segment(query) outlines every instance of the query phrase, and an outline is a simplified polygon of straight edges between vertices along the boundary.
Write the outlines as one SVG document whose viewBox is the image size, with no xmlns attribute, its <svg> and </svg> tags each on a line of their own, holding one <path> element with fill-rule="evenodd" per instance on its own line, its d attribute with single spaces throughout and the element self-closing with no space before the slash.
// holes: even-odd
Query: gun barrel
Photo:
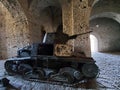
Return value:
<svg viewBox="0 0 120 90">
<path fill-rule="evenodd" d="M 71 39 L 76 39 L 78 37 L 76 36 L 87 34 L 93 32 L 91 31 L 83 33 L 73 35 L 68 38 Z"/>
</svg>

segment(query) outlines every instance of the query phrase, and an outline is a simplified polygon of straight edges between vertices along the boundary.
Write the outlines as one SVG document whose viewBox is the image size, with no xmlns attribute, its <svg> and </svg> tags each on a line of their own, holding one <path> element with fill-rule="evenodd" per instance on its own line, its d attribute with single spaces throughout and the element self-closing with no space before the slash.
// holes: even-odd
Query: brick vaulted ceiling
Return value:
<svg viewBox="0 0 120 90">
<path fill-rule="evenodd" d="M 93 6 L 90 19 L 90 29 L 94 31 L 93 32 L 92 34 L 96 36 L 98 40 L 99 45 L 98 46 L 98 51 L 120 51 L 120 0 L 96 0 L 96 1 Z"/>
<path fill-rule="evenodd" d="M 18 0 L 19 2 L 18 4 L 17 0 L 0 0 L 0 2 L 4 4 L 5 6 L 13 16 L 14 18 L 15 14 L 17 15 L 18 13 L 20 17 L 20 13 L 22 17 L 23 17 L 24 12 L 28 11 L 28 9 L 33 8 L 31 7 L 35 5 L 34 4 L 36 5 L 36 10 L 44 9 L 45 7 L 52 6 L 60 7 L 60 2 L 65 0 L 59 0 L 61 1 L 57 0 Z M 98 17 L 106 17 L 114 19 L 118 21 L 119 22 L 120 22 L 120 18 L 119 14 L 120 12 L 120 0 L 94 0 L 92 12 L 91 15 L 91 19 Z M 21 6 L 24 11 L 23 14 L 21 8 Z M 92 0 L 89 0 L 89 2 L 93 2 Z M 15 8 L 18 7 L 20 8 Z M 14 10 L 15 9 L 17 10 Z"/>
<path fill-rule="evenodd" d="M 3 18 L 1 19 L 5 19 L 1 21 L 1 23 L 6 25 L 6 29 L 4 30 L 8 30 L 6 32 L 11 32 L 12 30 L 13 34 L 8 34 L 6 33 L 6 37 L 5 34 L 1 39 L 6 38 L 7 38 L 6 40 L 4 39 L 4 43 L 3 41 L 1 45 L 5 45 L 5 42 L 8 47 L 7 49 L 9 51 L 8 56 L 9 54 L 9 53 L 14 51 L 15 50 L 17 50 L 18 47 L 23 47 L 24 45 L 32 43 L 35 39 L 36 40 L 35 42 L 41 41 L 40 39 L 36 39 L 41 37 L 41 33 L 40 31 L 36 33 L 35 29 L 36 30 L 45 29 L 51 32 L 55 31 L 58 25 L 62 22 L 62 18 L 61 3 L 63 4 L 67 2 L 69 3 L 72 1 L 70 0 L 0 0 L 0 8 L 4 9 L 0 11 Z M 90 25 L 91 29 L 95 32 L 93 34 L 98 35 L 95 31 L 96 27 L 94 25 L 95 22 L 99 21 L 99 23 L 102 27 L 103 25 L 102 24 L 103 21 L 107 23 L 108 22 L 112 22 L 107 24 L 107 28 L 112 28 L 108 25 L 115 25 L 116 27 L 113 26 L 111 27 L 116 30 L 113 30 L 118 32 L 119 35 L 120 15 L 120 0 L 87 0 L 89 1 L 89 5 L 92 6 L 92 10 L 90 18 Z M 101 42 L 100 45 L 107 45 L 108 43 L 106 44 L 102 42 L 103 39 L 100 39 L 101 36 L 97 36 L 99 37 L 99 41 Z M 114 38 L 118 43 L 119 47 L 120 46 L 119 41 L 119 37 L 115 38 Z M 13 50 L 9 49 L 12 47 L 17 48 Z M 15 37 L 14 41 L 12 39 L 9 39 L 9 37 L 13 38 Z M 103 27 L 106 31 L 107 30 L 106 27 Z M 108 30 L 105 35 L 108 33 L 110 33 Z M 115 47 L 117 47 L 117 50 L 119 50 L 118 46 L 116 46 Z M 4 53 L 6 53 L 6 49 L 5 50 L 4 48 Z M 41 27 L 46 26 L 48 27 L 43 28 Z M 99 48 L 103 48 L 101 50 L 106 49 L 102 47 Z M 80 0 L 80 2 L 84 1 L 85 0 Z M 14 54 L 10 56 L 14 56 L 15 53 L 12 53 Z M 109 38 L 107 37 L 102 37 L 105 38 Z M 20 42 L 24 42 L 25 43 L 20 43 Z M 1 11 L 5 11 L 3 12 L 1 12 Z M 17 34 L 14 33 L 18 32 L 17 33 Z M 106 42 L 106 41 L 107 40 L 103 41 Z M 47 23 L 50 22 L 52 23 Z M 55 27 L 50 27 L 53 26 Z M 43 19 L 44 17 L 44 21 Z M 29 27 L 29 31 L 28 29 Z M 32 39 L 31 37 L 32 35 Z M 110 40 L 109 42 L 111 42 Z M 16 42 L 17 44 L 15 44 Z M 114 44 L 113 46 L 114 48 Z M 108 20 L 109 19 L 111 20 Z M 16 31 L 17 30 L 19 31 Z M 115 32 L 114 33 L 116 34 Z M 112 38 L 112 35 L 111 36 Z"/>
<path fill-rule="evenodd" d="M 93 31 L 93 34 L 98 36 L 95 37 L 98 37 L 99 43 L 98 49 L 100 49 L 97 51 L 117 51 L 115 50 L 119 51 L 120 49 L 120 40 L 119 36 L 120 32 L 120 0 L 87 0 L 89 1 L 89 5 L 93 6 L 92 7 L 92 10 L 90 18 L 90 29 L 94 30 Z M 37 10 L 39 9 L 39 12 L 43 10 L 45 9 L 43 8 L 50 6 L 54 6 L 59 8 L 61 7 L 60 3 L 64 3 L 67 1 L 63 0 L 25 0 L 28 2 L 28 6 L 26 7 L 26 11 L 28 7 L 29 11 L 30 10 L 34 9 L 33 11 L 35 12 L 35 9 Z M 98 35 L 98 31 L 94 31 L 96 30 L 96 26 L 93 26 L 94 23 L 98 24 L 97 23 L 97 22 L 103 26 L 100 30 L 101 30 L 101 34 L 102 32 L 103 34 L 102 30 L 106 31 L 105 30 L 107 31 L 105 33 L 104 31 L 104 36 L 102 37 L 99 33 Z M 103 23 L 104 22 L 108 23 L 109 21 L 109 26 L 108 24 L 104 25 L 102 25 Z M 18 0 L 21 1 L 21 6 L 22 4 L 23 6 L 22 1 L 24 2 L 24 0 Z M 116 44 L 111 44 L 109 43 L 114 43 L 117 42 L 117 46 Z M 72 0 L 68 0 L 69 3 Z M 60 17 L 62 16 L 60 16 L 61 14 L 57 15 Z M 61 19 L 62 18 L 57 19 L 60 21 Z M 117 38 L 113 38 L 115 35 L 116 37 Z M 111 32 L 113 32 L 112 34 L 111 36 Z M 23 8 L 25 6 L 24 4 Z M 35 4 L 37 6 L 34 6 Z M 98 28 L 97 28 L 98 30 L 100 29 Z M 102 47 L 105 46 L 107 47 Z M 34 8 L 32 7 L 36 7 Z M 59 10 L 58 8 L 57 10 Z M 100 38 L 101 36 L 102 38 Z M 110 36 L 111 38 L 109 38 Z M 113 39 L 111 39 L 112 37 Z M 108 20 L 109 19 L 111 20 Z M 109 29 L 111 30 L 108 30 Z"/>
</svg>

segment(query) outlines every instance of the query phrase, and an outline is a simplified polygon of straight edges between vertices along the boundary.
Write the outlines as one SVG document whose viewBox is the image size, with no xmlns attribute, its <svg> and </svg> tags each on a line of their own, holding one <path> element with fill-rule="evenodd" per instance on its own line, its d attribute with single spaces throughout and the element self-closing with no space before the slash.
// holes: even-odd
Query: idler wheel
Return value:
<svg viewBox="0 0 120 90">
<path fill-rule="evenodd" d="M 85 77 L 90 78 L 95 78 L 97 75 L 99 71 L 99 70 L 96 64 L 92 63 L 86 63 L 88 64 L 84 64 L 82 68 L 82 73 L 83 73 Z"/>
<path fill-rule="evenodd" d="M 6 61 L 4 65 L 4 66 L 6 70 L 9 75 L 13 75 L 13 72 L 14 74 L 16 70 L 14 69 L 17 69 L 13 66 L 17 66 L 11 61 Z"/>
</svg>

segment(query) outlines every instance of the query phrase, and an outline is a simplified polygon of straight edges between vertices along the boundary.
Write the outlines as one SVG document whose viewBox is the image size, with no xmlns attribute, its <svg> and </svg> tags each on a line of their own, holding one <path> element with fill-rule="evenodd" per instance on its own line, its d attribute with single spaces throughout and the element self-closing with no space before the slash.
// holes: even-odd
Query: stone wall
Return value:
<svg viewBox="0 0 120 90">
<path fill-rule="evenodd" d="M 98 18 L 91 20 L 90 24 L 91 28 L 91 30 L 95 31 L 91 34 L 95 35 L 95 36 L 98 40 L 98 51 L 120 51 L 120 27 L 119 23 L 112 19 L 106 18 Z"/>
<path fill-rule="evenodd" d="M 13 5 L 13 3 L 11 6 L 9 2 L 2 1 L 4 2 L 2 4 L 0 1 L 0 7 L 1 5 L 0 9 L 2 10 L 3 15 L 0 16 L 0 17 L 5 20 L 2 20 L 1 24 L 4 25 L 4 30 L 2 26 L 2 28 L 0 28 L 1 31 L 2 29 L 1 33 L 2 31 L 0 38 L 2 38 L 1 43 L 2 48 L 1 46 L 0 48 L 5 50 L 0 51 L 2 52 L 2 58 L 0 58 L 1 59 L 3 59 L 11 57 L 16 56 L 18 48 L 22 47 L 28 44 L 29 42 L 29 38 L 28 40 L 29 36 L 28 25 L 26 21 L 22 12 L 19 12 L 19 3 L 15 9 Z"/>
<path fill-rule="evenodd" d="M 16 56 L 17 52 L 18 49 L 21 48 L 26 45 L 29 44 L 29 40 L 30 36 L 29 38 L 29 32 L 27 30 L 27 23 L 23 22 L 18 20 L 18 22 L 16 19 L 12 18 L 10 14 L 8 13 L 5 19 L 6 19 L 6 32 L 7 38 L 6 36 L 7 44 L 6 42 L 7 48 L 8 57 Z"/>
<path fill-rule="evenodd" d="M 3 9 L 2 10 L 3 4 L 2 6 L 0 2 L 0 59 L 5 59 L 3 58 L 7 57 L 7 53 L 6 49 L 7 51 L 6 44 L 6 30 L 5 32 L 6 28 L 6 22 L 4 17 L 5 13 Z"/>
</svg>

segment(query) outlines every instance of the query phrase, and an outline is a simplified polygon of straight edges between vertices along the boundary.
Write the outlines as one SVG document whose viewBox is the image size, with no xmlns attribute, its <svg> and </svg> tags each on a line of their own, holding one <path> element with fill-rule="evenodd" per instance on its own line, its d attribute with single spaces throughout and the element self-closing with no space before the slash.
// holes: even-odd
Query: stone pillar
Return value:
<svg viewBox="0 0 120 90">
<path fill-rule="evenodd" d="M 89 30 L 89 20 L 91 8 L 88 1 L 90 0 L 63 0 L 61 1 L 62 3 L 62 11 L 63 25 L 64 33 L 66 33 L 70 35 L 78 34 L 88 32 Z M 76 40 L 74 40 L 74 43 L 72 43 L 74 47 L 74 51 L 77 52 L 84 52 L 86 56 L 91 56 L 90 45 L 89 33 L 84 35 L 78 36 Z"/>
<path fill-rule="evenodd" d="M 74 30 L 74 34 L 84 33 L 89 31 L 89 16 L 90 18 L 91 7 L 89 7 L 89 3 L 88 0 L 75 0 L 73 3 L 73 18 L 74 22 L 73 27 L 74 27 L 73 32 Z M 90 42 L 89 33 L 88 34 L 79 36 L 74 42 L 75 51 L 79 51 L 84 52 L 86 56 L 91 56 L 90 46 Z"/>
<path fill-rule="evenodd" d="M 61 0 L 62 12 L 62 16 L 63 28 L 63 32 L 69 35 L 73 35 L 73 1 L 71 0 Z M 73 40 L 70 40 L 67 42 L 68 44 L 73 46 Z"/>
<path fill-rule="evenodd" d="M 62 3 L 62 13 L 63 27 L 63 32 L 67 34 L 72 35 L 73 33 L 73 7 L 72 6 L 73 4 L 72 0 L 68 1 L 69 0 L 64 0 Z"/>
</svg>

